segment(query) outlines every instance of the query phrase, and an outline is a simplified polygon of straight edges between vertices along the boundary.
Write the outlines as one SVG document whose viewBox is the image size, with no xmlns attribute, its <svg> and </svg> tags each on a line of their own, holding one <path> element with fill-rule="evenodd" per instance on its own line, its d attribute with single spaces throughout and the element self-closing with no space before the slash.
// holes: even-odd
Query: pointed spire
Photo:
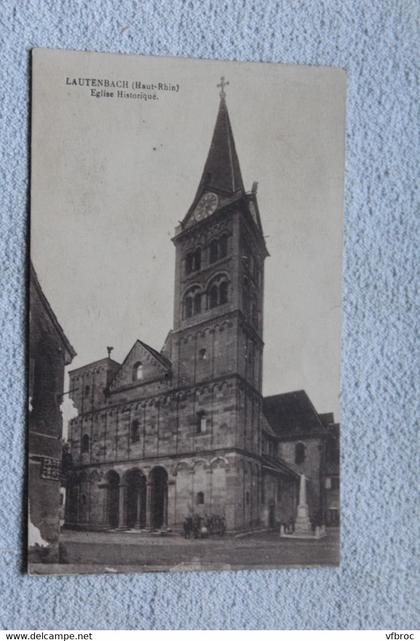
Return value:
<svg viewBox="0 0 420 641">
<path fill-rule="evenodd" d="M 197 193 L 197 198 L 205 189 L 218 191 L 230 195 L 244 189 L 238 157 L 236 151 L 233 135 L 226 103 L 225 87 L 229 84 L 222 75 L 221 82 L 217 85 L 220 89 L 220 104 L 212 139 L 209 151 Z"/>
</svg>

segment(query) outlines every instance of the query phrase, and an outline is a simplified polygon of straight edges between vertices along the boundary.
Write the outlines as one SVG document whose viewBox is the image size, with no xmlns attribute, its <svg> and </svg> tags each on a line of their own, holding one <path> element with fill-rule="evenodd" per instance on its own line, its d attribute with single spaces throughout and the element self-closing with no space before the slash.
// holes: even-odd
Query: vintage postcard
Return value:
<svg viewBox="0 0 420 641">
<path fill-rule="evenodd" d="M 148 57 L 34 49 L 32 92 L 31 230 L 29 368 L 29 465 L 28 562 L 31 574 L 49 574 L 335 565 L 339 564 L 339 431 L 340 347 L 345 105 L 345 73 L 335 68 Z"/>
</svg>

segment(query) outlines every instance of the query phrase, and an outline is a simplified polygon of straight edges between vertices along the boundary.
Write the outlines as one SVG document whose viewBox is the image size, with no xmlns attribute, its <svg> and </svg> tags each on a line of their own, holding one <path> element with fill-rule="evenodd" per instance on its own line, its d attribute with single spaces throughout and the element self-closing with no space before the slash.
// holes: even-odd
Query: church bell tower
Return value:
<svg viewBox="0 0 420 641">
<path fill-rule="evenodd" d="M 258 208 L 256 182 L 250 192 L 245 191 L 226 102 L 225 88 L 228 83 L 222 78 L 219 87 L 220 102 L 210 147 L 195 197 L 183 220 L 175 231 L 176 263 L 172 360 L 175 384 L 181 386 L 198 385 L 232 376 L 240 379 L 257 394 L 261 395 L 262 377 L 264 261 L 268 254 L 266 247 Z"/>
</svg>

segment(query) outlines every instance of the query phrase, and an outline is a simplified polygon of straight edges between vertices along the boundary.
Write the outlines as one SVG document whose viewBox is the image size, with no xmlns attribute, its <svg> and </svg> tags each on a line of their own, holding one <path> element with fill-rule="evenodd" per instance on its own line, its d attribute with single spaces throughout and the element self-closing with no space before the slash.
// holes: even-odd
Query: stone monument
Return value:
<svg viewBox="0 0 420 641">
<path fill-rule="evenodd" d="M 300 476 L 299 501 L 297 511 L 297 516 L 295 524 L 295 535 L 312 535 L 312 528 L 311 523 L 309 517 L 309 512 L 307 503 L 306 498 L 306 478 L 303 473 Z"/>
</svg>

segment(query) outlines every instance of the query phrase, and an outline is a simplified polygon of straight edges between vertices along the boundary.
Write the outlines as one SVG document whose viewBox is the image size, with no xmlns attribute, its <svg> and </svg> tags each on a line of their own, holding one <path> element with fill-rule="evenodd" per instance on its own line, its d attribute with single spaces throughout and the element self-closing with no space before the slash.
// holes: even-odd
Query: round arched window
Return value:
<svg viewBox="0 0 420 641">
<path fill-rule="evenodd" d="M 208 289 L 208 308 L 211 309 L 217 306 L 222 305 L 228 302 L 228 297 L 229 285 L 225 275 L 219 275 L 212 280 L 210 285 Z"/>
<path fill-rule="evenodd" d="M 197 293 L 194 297 L 194 314 L 199 314 L 201 311 L 201 293 Z"/>
<path fill-rule="evenodd" d="M 227 281 L 222 281 L 219 288 L 219 304 L 221 305 L 227 303 L 228 299 L 228 285 Z"/>
<path fill-rule="evenodd" d="M 217 285 L 213 285 L 210 289 L 209 294 L 209 307 L 210 309 L 216 307 L 218 304 L 218 289 Z"/>
<path fill-rule="evenodd" d="M 228 246 L 227 241 L 227 237 L 228 236 L 224 235 L 219 239 L 219 258 L 224 258 L 227 254 Z"/>
<path fill-rule="evenodd" d="M 295 464 L 302 464 L 305 460 L 305 445 L 301 442 L 300 442 L 295 445 Z"/>
<path fill-rule="evenodd" d="M 139 422 L 138 420 L 134 420 L 131 425 L 131 442 L 138 442 L 140 437 Z"/>
<path fill-rule="evenodd" d="M 133 365 L 132 376 L 132 380 L 135 381 L 142 380 L 144 375 L 143 368 L 143 364 L 140 362 L 138 362 Z"/>
<path fill-rule="evenodd" d="M 215 239 L 211 241 L 210 246 L 210 263 L 217 261 L 218 257 L 218 241 Z"/>
<path fill-rule="evenodd" d="M 88 435 L 86 434 L 84 435 L 83 436 L 81 442 L 81 452 L 84 453 L 88 453 L 90 448 L 90 440 Z"/>
<path fill-rule="evenodd" d="M 200 289 L 196 286 L 188 290 L 183 299 L 183 316 L 188 319 L 194 315 L 201 313 L 201 307 L 202 295 Z"/>
<path fill-rule="evenodd" d="M 193 300 L 192 296 L 187 296 L 185 300 L 185 314 L 186 318 L 190 318 L 193 314 Z"/>
<path fill-rule="evenodd" d="M 193 272 L 201 270 L 201 249 L 197 248 L 196 250 L 187 254 L 185 261 L 185 271 L 187 275 Z"/>
</svg>

